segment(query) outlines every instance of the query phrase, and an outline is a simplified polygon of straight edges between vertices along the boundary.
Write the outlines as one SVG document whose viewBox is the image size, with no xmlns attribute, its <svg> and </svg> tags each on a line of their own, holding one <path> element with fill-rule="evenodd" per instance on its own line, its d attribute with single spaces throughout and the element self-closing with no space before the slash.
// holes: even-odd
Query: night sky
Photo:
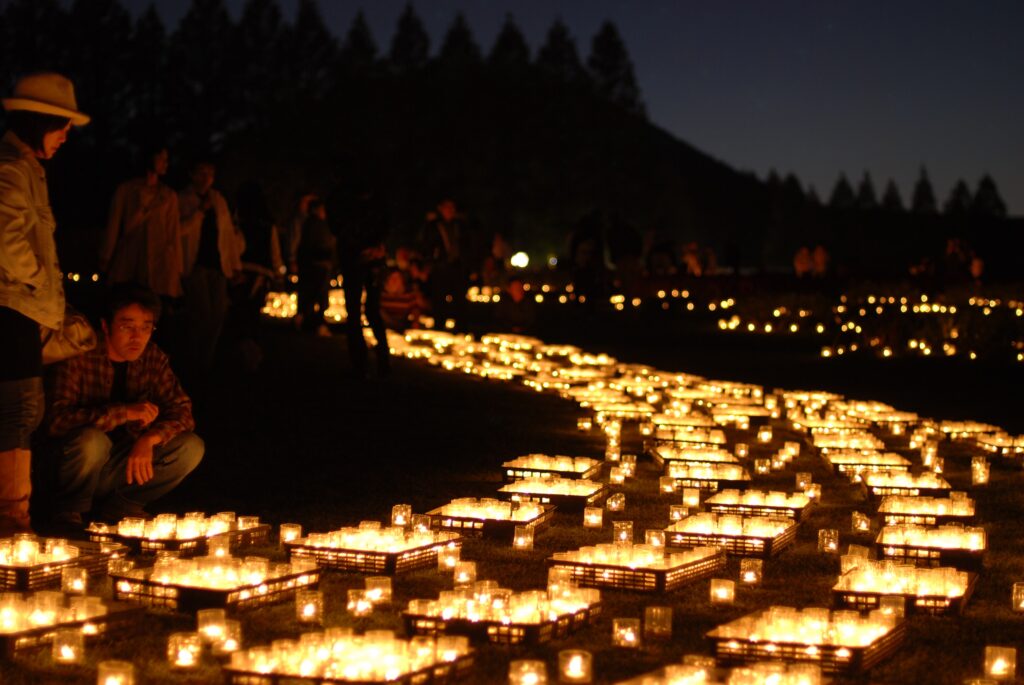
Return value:
<svg viewBox="0 0 1024 685">
<path fill-rule="evenodd" d="M 615 21 L 631 54 L 651 122 L 734 167 L 764 175 L 773 168 L 783 175 L 792 171 L 826 201 L 841 171 L 856 185 L 865 171 L 870 172 L 879 196 L 887 179 L 895 179 L 907 203 L 921 164 L 927 167 L 941 205 L 957 178 L 964 178 L 972 190 L 985 172 L 993 175 L 1012 215 L 1024 214 L 1024 48 L 1020 42 L 1024 24 L 1024 2 L 1012 0 L 790 1 L 699 2 L 690 0 L 421 0 L 413 4 L 430 32 L 435 52 L 456 11 L 463 10 L 485 54 L 489 50 L 506 14 L 511 12 L 535 52 L 554 19 L 560 16 L 575 36 L 582 60 L 589 54 L 591 38 L 605 18 Z M 363 7 L 381 52 L 386 52 L 405 0 L 319 0 L 326 23 L 338 36 L 344 36 L 358 7 Z M 189 0 L 156 1 L 171 29 L 189 6 Z M 277 0 L 290 20 L 297 0 Z M 237 18 L 245 0 L 225 0 Z M 150 0 L 122 0 L 136 12 Z"/>
</svg>

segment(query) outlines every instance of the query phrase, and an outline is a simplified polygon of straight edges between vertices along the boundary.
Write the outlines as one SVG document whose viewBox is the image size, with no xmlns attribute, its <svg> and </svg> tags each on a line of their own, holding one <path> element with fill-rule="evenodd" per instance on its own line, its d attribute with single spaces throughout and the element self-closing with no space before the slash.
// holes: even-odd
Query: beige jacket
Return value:
<svg viewBox="0 0 1024 685">
<path fill-rule="evenodd" d="M 45 171 L 32 151 L 9 130 L 0 140 L 0 305 L 14 310 L 53 330 L 60 327 L 64 316 L 65 298 L 54 238 L 55 222 L 50 206 Z"/>
<path fill-rule="evenodd" d="M 146 285 L 159 294 L 176 298 L 182 294 L 181 278 L 183 266 L 181 232 L 179 218 L 178 195 L 166 185 L 159 183 L 154 186 L 147 186 L 144 177 L 119 184 L 112 200 L 107 227 L 100 249 L 100 266 L 112 283 L 129 281 Z"/>
<path fill-rule="evenodd" d="M 241 254 L 245 251 L 245 241 L 243 236 L 234 225 L 226 200 L 216 189 L 210 189 L 210 197 L 216 214 L 218 230 L 218 246 L 223 274 L 230 278 L 242 270 Z M 200 209 L 200 200 L 193 187 L 189 186 L 179 193 L 179 204 L 182 242 L 183 274 L 188 277 L 194 267 L 198 254 L 203 218 L 203 213 Z"/>
</svg>

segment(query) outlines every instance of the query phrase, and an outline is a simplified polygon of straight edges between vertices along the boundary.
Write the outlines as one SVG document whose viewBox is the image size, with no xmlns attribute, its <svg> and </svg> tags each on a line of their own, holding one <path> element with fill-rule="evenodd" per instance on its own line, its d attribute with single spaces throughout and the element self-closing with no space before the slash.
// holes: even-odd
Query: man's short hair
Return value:
<svg viewBox="0 0 1024 685">
<path fill-rule="evenodd" d="M 112 286 L 105 301 L 104 318 L 110 325 L 118 311 L 134 304 L 152 313 L 155 321 L 159 319 L 161 311 L 161 301 L 159 296 L 149 288 L 136 283 L 120 283 Z"/>
</svg>

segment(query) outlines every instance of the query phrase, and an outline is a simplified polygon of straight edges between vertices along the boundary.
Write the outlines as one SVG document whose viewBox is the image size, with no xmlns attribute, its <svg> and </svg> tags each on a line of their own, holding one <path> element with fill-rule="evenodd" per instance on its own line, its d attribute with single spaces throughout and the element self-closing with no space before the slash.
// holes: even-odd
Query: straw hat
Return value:
<svg viewBox="0 0 1024 685">
<path fill-rule="evenodd" d="M 56 73 L 38 73 L 23 77 L 16 83 L 12 97 L 2 99 L 3 107 L 9 111 L 19 110 L 35 112 L 69 118 L 74 126 L 82 126 L 90 122 L 90 117 L 78 110 L 72 82 L 68 78 Z"/>
</svg>

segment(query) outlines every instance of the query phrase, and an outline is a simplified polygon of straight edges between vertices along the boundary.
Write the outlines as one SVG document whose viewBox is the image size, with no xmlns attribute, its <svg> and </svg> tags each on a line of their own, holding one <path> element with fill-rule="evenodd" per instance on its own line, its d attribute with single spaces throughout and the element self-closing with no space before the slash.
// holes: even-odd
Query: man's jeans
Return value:
<svg viewBox="0 0 1024 685">
<path fill-rule="evenodd" d="M 180 434 L 167 443 L 153 448 L 153 478 L 143 484 L 128 484 L 126 472 L 127 458 L 135 439 L 127 436 L 115 443 L 103 431 L 89 427 L 74 432 L 60 444 L 60 462 L 57 469 L 57 511 L 81 513 L 91 511 L 96 503 L 104 515 L 113 516 L 140 513 L 142 507 L 172 490 L 198 465 L 204 455 L 204 442 L 192 432 Z"/>
</svg>

